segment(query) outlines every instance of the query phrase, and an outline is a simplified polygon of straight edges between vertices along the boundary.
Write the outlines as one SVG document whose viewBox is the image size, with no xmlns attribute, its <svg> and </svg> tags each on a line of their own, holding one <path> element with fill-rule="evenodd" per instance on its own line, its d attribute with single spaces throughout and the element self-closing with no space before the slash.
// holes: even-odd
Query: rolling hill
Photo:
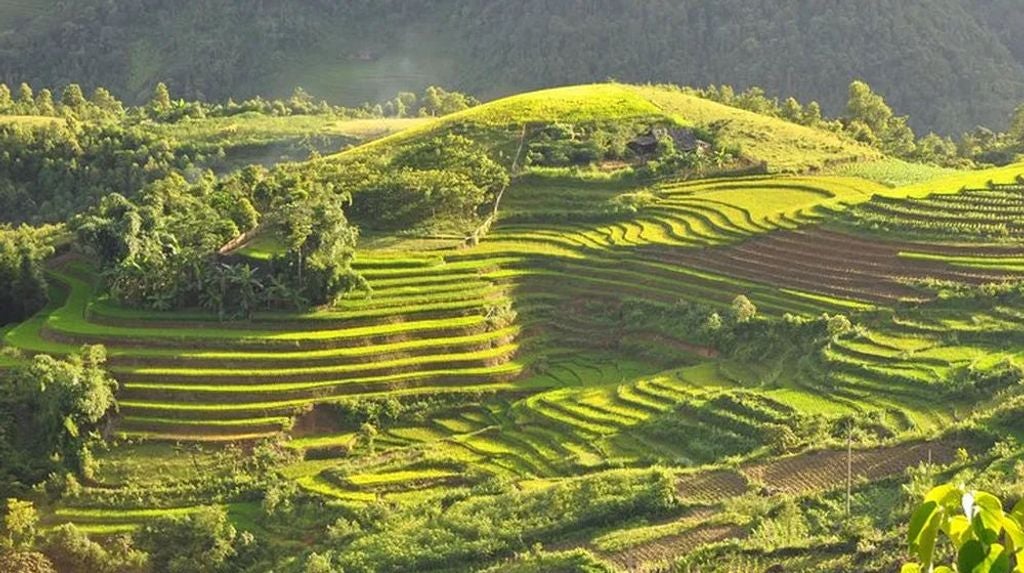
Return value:
<svg viewBox="0 0 1024 573">
<path fill-rule="evenodd" d="M 612 123 L 639 134 L 653 124 L 697 128 L 717 125 L 718 144 L 736 146 L 749 161 L 767 167 L 761 174 L 719 172 L 712 179 L 615 177 L 593 165 L 579 170 L 522 169 L 514 173 L 496 222 L 478 243 L 406 232 L 365 236 L 354 263 L 373 291 L 350 294 L 337 305 L 306 312 L 261 311 L 251 321 L 223 322 L 203 311 L 148 311 L 120 307 L 103 294 L 92 262 L 69 255 L 52 263 L 53 303 L 3 336 L 4 344 L 26 352 L 71 353 L 84 344 L 104 343 L 119 386 L 120 411 L 111 432 L 121 440 L 97 455 L 93 483 L 45 512 L 47 526 L 69 521 L 98 536 L 134 530 L 162 514 L 186 515 L 209 503 L 222 504 L 239 527 L 257 522 L 262 507 L 227 477 L 221 445 L 279 437 L 294 456 L 275 469 L 325 514 L 371 523 L 336 547 L 308 522 L 256 531 L 274 543 L 334 551 L 335 562 L 356 571 L 477 570 L 529 565 L 531 559 L 580 550 L 614 570 L 647 571 L 695 554 L 726 569 L 748 565 L 860 570 L 858 553 L 832 531 L 814 533 L 831 544 L 766 546 L 765 526 L 787 502 L 832 512 L 848 476 L 858 500 L 891 499 L 918 464 L 988 463 L 990 400 L 959 379 L 1019 358 L 1024 318 L 1008 293 L 957 298 L 959 290 L 1024 278 L 1020 215 L 1024 210 L 1024 164 L 980 172 L 914 174 L 915 185 L 892 186 L 836 171 L 853 166 L 905 166 L 838 136 L 700 100 L 670 89 L 603 84 L 524 93 L 419 125 L 318 161 L 339 162 L 394 155 L 441 134 L 459 132 L 505 162 L 534 127 Z M 236 253 L 256 265 L 282 247 L 264 234 Z M 600 208 L 620 196 L 640 193 L 649 198 L 634 209 L 604 213 Z M 878 528 L 891 526 L 890 503 L 857 508 Z M 380 412 L 373 434 L 352 420 L 370 410 Z M 977 382 L 1011 394 L 1016 386 L 978 374 Z M 619 503 L 585 512 L 589 500 L 608 497 Z M 955 425 L 966 419 L 976 424 L 970 433 Z M 516 555 L 537 543 L 536 555 Z M 495 524 L 519 526 L 514 535 Z"/>
</svg>

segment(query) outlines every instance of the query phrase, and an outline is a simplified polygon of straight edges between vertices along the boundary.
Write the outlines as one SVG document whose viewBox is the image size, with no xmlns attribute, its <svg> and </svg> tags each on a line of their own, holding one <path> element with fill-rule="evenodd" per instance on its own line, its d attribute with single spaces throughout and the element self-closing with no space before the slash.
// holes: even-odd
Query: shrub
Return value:
<svg viewBox="0 0 1024 573">
<path fill-rule="evenodd" d="M 183 516 L 164 517 L 146 526 L 140 531 L 138 539 L 139 546 L 149 553 L 151 566 L 154 573 L 192 573 L 196 571 L 207 571 L 211 572 L 228 571 L 232 558 L 237 555 L 238 534 L 224 510 L 220 508 L 207 507 Z"/>
</svg>

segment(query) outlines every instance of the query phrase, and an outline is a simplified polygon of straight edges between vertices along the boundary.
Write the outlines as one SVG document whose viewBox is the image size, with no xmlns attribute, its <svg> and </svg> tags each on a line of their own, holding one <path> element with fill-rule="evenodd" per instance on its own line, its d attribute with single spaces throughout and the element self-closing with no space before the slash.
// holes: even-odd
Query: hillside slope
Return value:
<svg viewBox="0 0 1024 573">
<path fill-rule="evenodd" d="M 286 94 L 298 84 L 336 102 L 359 103 L 437 82 L 490 98 L 530 88 L 617 78 L 628 82 L 729 83 L 742 87 L 760 85 L 775 93 L 820 100 L 828 113 L 840 113 L 850 79 L 861 77 L 879 89 L 920 130 L 965 131 L 979 124 L 1001 127 L 1016 103 L 1024 99 L 1024 50 L 1018 32 L 1022 11 L 1014 0 L 918 0 L 816 5 L 806 2 L 709 2 L 701 0 L 643 2 L 555 3 L 539 0 L 510 3 L 464 0 L 450 2 L 341 0 L 295 3 L 278 0 L 219 2 L 192 0 L 174 3 L 85 0 L 50 10 L 21 1 L 0 2 L 0 81 L 59 85 L 71 81 L 107 85 L 126 98 L 144 98 L 158 80 L 168 80 L 177 94 L 215 98 Z"/>
<path fill-rule="evenodd" d="M 798 172 L 821 169 L 829 165 L 883 159 L 882 154 L 876 150 L 824 130 L 815 129 L 724 105 L 668 88 L 632 86 L 611 83 L 555 88 L 511 96 L 419 125 L 334 156 L 340 158 L 387 153 L 421 139 L 447 132 L 486 131 L 482 139 L 496 147 L 503 145 L 514 148 L 524 126 L 541 126 L 554 123 L 579 124 L 606 122 L 623 125 L 633 123 L 638 134 L 648 125 L 659 122 L 671 122 L 703 128 L 715 134 L 722 146 L 735 147 L 749 160 L 764 164 L 769 172 Z"/>
</svg>

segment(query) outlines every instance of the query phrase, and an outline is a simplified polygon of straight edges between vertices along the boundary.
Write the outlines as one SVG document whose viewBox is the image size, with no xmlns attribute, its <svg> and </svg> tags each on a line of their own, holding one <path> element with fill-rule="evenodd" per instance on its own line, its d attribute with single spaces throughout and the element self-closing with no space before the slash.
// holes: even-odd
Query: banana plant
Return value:
<svg viewBox="0 0 1024 573">
<path fill-rule="evenodd" d="M 1008 512 L 997 497 L 986 492 L 966 490 L 963 486 L 943 485 L 931 490 L 913 513 L 909 528 L 909 549 L 916 562 L 904 565 L 900 573 L 1024 573 L 1024 499 Z M 955 560 L 949 564 L 936 564 L 937 547 L 943 537 L 951 544 Z"/>
</svg>

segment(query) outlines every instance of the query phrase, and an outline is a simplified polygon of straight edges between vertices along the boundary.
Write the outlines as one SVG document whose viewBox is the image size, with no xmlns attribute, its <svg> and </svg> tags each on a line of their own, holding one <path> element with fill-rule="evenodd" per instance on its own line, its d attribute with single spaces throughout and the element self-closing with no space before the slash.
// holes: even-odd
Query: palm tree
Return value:
<svg viewBox="0 0 1024 573">
<path fill-rule="evenodd" d="M 160 311 L 167 311 L 172 309 L 177 298 L 177 293 L 176 289 L 170 288 L 168 289 L 161 289 L 156 292 L 149 295 L 148 298 L 149 305 L 155 310 Z"/>
<path fill-rule="evenodd" d="M 308 301 L 303 296 L 300 290 L 293 288 L 284 280 L 275 274 L 270 277 L 270 282 L 264 294 L 264 297 L 268 305 L 280 308 L 293 308 L 297 310 L 304 308 L 308 305 Z"/>
<path fill-rule="evenodd" d="M 252 319 L 255 308 L 259 301 L 259 294 L 263 289 L 263 285 L 259 280 L 256 271 L 248 264 L 231 266 L 229 275 L 232 282 L 238 287 L 239 299 L 239 308 L 243 317 L 248 320 Z"/>
<path fill-rule="evenodd" d="M 225 315 L 226 279 L 224 269 L 222 265 L 211 265 L 204 275 L 202 288 L 199 294 L 200 303 L 203 308 L 216 311 L 220 321 L 224 321 Z"/>
</svg>

